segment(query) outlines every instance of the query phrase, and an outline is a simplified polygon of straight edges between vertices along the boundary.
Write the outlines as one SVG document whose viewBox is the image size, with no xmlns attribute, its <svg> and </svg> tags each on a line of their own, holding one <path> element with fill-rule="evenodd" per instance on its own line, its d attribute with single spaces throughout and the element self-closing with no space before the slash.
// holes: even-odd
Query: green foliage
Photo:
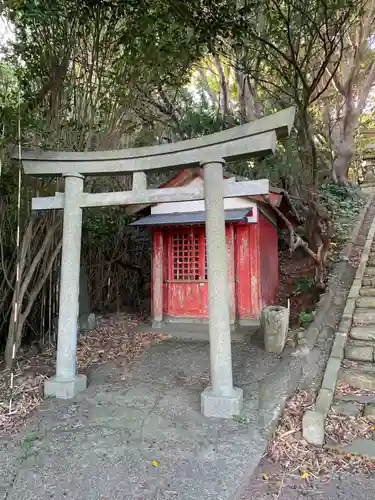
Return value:
<svg viewBox="0 0 375 500">
<path fill-rule="evenodd" d="M 349 236 L 351 227 L 359 212 L 366 202 L 366 198 L 357 187 L 340 185 L 329 183 L 321 186 L 319 190 L 319 200 L 330 216 L 333 226 L 335 244 L 340 244 L 345 241 Z"/>
<path fill-rule="evenodd" d="M 248 417 L 244 415 L 233 415 L 233 420 L 241 424 L 248 425 L 250 421 L 249 417 Z"/>
<path fill-rule="evenodd" d="M 292 135 L 290 138 L 278 144 L 275 155 L 267 157 L 255 163 L 254 168 L 254 177 L 259 178 L 268 178 L 272 184 L 278 186 L 282 178 L 292 177 L 302 185 L 304 172 L 302 168 L 301 161 L 299 157 L 297 144 L 295 135 Z"/>
<path fill-rule="evenodd" d="M 307 324 L 311 323 L 314 319 L 314 312 L 302 311 L 299 314 L 299 318 L 301 323 L 303 324 Z"/>
<path fill-rule="evenodd" d="M 83 2 L 65 0 L 38 2 L 31 0 L 5 1 L 5 13 L 14 25 L 16 38 L 8 57 L 14 66 L 19 68 L 18 81 L 21 93 L 21 113 L 23 140 L 24 144 L 50 149 L 64 149 L 77 150 L 125 147 L 134 142 L 138 145 L 154 143 L 164 123 L 172 122 L 180 131 L 179 122 L 187 122 L 187 137 L 205 134 L 210 127 L 197 119 L 194 111 L 180 100 L 180 113 L 174 112 L 175 104 L 173 95 L 189 82 L 191 65 L 199 60 L 214 43 L 217 32 L 228 33 L 228 14 L 237 6 L 220 6 L 220 1 L 208 9 L 195 2 L 188 6 L 181 2 L 150 0 Z M 211 121 L 217 130 L 221 129 L 220 116 L 206 114 L 206 122 Z"/>
<path fill-rule="evenodd" d="M 3 137 L 8 131 L 3 129 L 6 127 L 12 126 L 12 132 L 16 129 L 17 109 L 19 95 L 19 82 L 18 78 L 20 73 L 14 65 L 4 60 L 0 62 L 0 116 L 3 132 Z"/>
<path fill-rule="evenodd" d="M 85 210 L 83 220 L 83 231 L 84 239 L 88 241 L 90 245 L 95 244 L 105 244 L 105 241 L 109 243 L 118 236 L 121 235 L 124 229 L 130 222 L 130 217 L 122 213 L 117 209 L 110 207 L 101 207 L 100 209 L 90 208 Z"/>
<path fill-rule="evenodd" d="M 275 3 L 256 2 L 258 9 L 254 10 L 254 5 L 246 4 L 240 29 L 234 34 L 236 46 L 242 49 L 243 58 L 241 62 L 247 73 L 254 76 L 267 91 L 272 91 L 286 99 L 292 99 L 303 113 L 309 103 L 316 99 L 315 89 L 319 84 L 332 55 L 339 46 L 339 42 L 348 25 L 358 13 L 360 3 L 355 0 L 343 3 L 326 0 L 291 0 Z"/>
<path fill-rule="evenodd" d="M 312 279 L 304 278 L 296 278 L 298 279 L 294 279 L 292 284 L 293 290 L 293 294 L 295 295 L 299 295 L 303 294 L 307 292 L 312 288 L 313 284 L 314 284 Z"/>
<path fill-rule="evenodd" d="M 191 138 L 198 137 L 220 131 L 224 128 L 224 123 L 222 118 L 218 111 L 214 108 L 206 101 L 202 100 L 197 104 L 193 102 L 191 96 L 187 96 L 181 110 L 181 119 L 179 122 L 179 127 L 183 132 L 183 138 Z"/>
<path fill-rule="evenodd" d="M 5 167 L 0 178 L 0 190 L 1 196 L 5 198 L 9 198 L 16 195 L 17 189 L 17 180 L 16 175 L 14 175 L 15 172 Z"/>
</svg>

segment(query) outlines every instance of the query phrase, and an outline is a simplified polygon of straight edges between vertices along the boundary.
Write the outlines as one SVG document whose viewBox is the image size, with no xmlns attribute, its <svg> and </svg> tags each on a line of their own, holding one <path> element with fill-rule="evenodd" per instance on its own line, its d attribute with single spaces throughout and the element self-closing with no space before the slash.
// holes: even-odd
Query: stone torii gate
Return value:
<svg viewBox="0 0 375 500">
<path fill-rule="evenodd" d="M 195 139 L 157 146 L 108 151 L 82 152 L 39 152 L 22 150 L 22 164 L 26 174 L 37 176 L 64 176 L 65 194 L 58 193 L 53 197 L 40 197 L 32 199 L 32 210 L 63 209 L 63 241 L 62 250 L 56 374 L 45 383 L 44 391 L 46 396 L 70 399 L 87 387 L 86 376 L 76 373 L 76 357 L 82 218 L 82 209 L 88 207 L 200 200 L 205 200 L 208 277 L 208 295 L 211 383 L 201 394 L 201 409 L 204 416 L 229 418 L 241 412 L 243 399 L 242 390 L 233 386 L 227 278 L 227 263 L 223 198 L 230 197 L 269 194 L 269 180 L 238 182 L 226 182 L 223 178 L 223 166 L 226 160 L 259 157 L 275 153 L 277 139 L 288 136 L 293 125 L 295 112 L 293 107 L 238 127 Z M 182 168 L 204 166 L 204 186 L 198 185 L 173 188 L 147 189 L 147 172 L 160 169 Z M 133 173 L 132 191 L 105 193 L 84 193 L 84 177 L 88 175 L 119 175 Z"/>
</svg>

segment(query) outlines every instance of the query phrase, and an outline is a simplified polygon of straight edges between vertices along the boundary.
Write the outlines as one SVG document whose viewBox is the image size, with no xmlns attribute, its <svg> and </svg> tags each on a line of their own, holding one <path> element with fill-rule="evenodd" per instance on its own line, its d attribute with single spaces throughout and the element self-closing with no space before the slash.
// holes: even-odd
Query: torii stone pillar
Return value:
<svg viewBox="0 0 375 500">
<path fill-rule="evenodd" d="M 61 265 L 60 296 L 58 327 L 58 338 L 56 368 L 56 375 L 50 379 L 46 381 L 44 389 L 45 396 L 53 396 L 63 399 L 71 399 L 79 392 L 87 388 L 86 375 L 76 375 L 76 352 L 79 306 L 79 293 L 80 263 L 82 228 L 82 210 L 79 204 L 79 197 L 83 191 L 84 179 L 82 175 L 76 173 L 64 175 L 65 181 L 63 228 L 63 239 Z"/>
<path fill-rule="evenodd" d="M 148 205 L 158 203 L 205 200 L 208 266 L 210 355 L 212 385 L 202 393 L 201 402 L 202 411 L 205 416 L 230 418 L 242 410 L 242 391 L 233 387 L 230 335 L 226 243 L 223 198 L 269 194 L 269 184 L 268 179 L 223 183 L 223 162 L 227 160 L 246 159 L 275 153 L 277 138 L 288 137 L 294 121 L 295 108 L 290 108 L 280 112 L 237 127 L 199 138 L 156 146 L 112 151 L 76 152 L 41 152 L 22 150 L 22 162 L 26 174 L 37 176 L 65 176 L 65 195 L 61 196 L 34 198 L 32 204 L 32 210 L 64 210 L 64 221 L 56 375 L 45 384 L 45 394 L 69 399 L 86 387 L 86 377 L 76 374 L 76 353 L 79 287 L 82 209 L 89 207 L 102 207 L 116 205 Z M 194 168 L 200 165 L 204 166 L 205 179 L 204 186 L 196 185 L 172 188 L 147 189 L 147 173 L 154 170 L 176 168 Z M 133 173 L 133 187 L 131 191 L 104 193 L 83 193 L 83 175 L 120 175 Z M 17 148 L 12 157 L 20 158 Z"/>
<path fill-rule="evenodd" d="M 241 413 L 243 401 L 243 389 L 233 387 L 229 303 L 228 287 L 227 254 L 225 228 L 224 205 L 223 160 L 204 164 L 204 182 L 206 221 L 206 237 L 208 284 L 209 335 L 210 343 L 211 386 L 207 387 L 201 394 L 201 408 L 202 414 L 208 417 L 218 417 L 227 418 Z"/>
</svg>

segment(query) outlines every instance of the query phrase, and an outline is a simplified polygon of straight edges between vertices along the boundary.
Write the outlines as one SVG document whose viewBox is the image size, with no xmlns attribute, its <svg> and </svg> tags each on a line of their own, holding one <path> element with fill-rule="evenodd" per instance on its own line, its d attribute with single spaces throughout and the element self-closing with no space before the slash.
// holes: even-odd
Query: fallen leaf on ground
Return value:
<svg viewBox="0 0 375 500">
<path fill-rule="evenodd" d="M 301 478 L 305 478 L 305 474 L 318 478 L 324 478 L 335 472 L 344 471 L 350 472 L 359 471 L 367 473 L 373 473 L 375 469 L 375 463 L 363 457 L 354 457 L 348 454 L 346 455 L 322 448 L 309 445 L 303 438 L 301 432 L 303 414 L 308 410 L 313 408 L 315 395 L 312 391 L 305 391 L 299 390 L 288 400 L 281 420 L 275 432 L 274 438 L 268 446 L 267 458 L 273 462 L 281 464 L 283 472 L 292 476 L 297 472 Z M 328 415 L 326 421 L 326 432 L 328 437 L 338 444 L 346 444 L 358 438 L 375 438 L 374 431 L 371 430 L 371 426 L 365 418 L 353 419 L 346 417 L 340 419 L 331 411 Z"/>
</svg>

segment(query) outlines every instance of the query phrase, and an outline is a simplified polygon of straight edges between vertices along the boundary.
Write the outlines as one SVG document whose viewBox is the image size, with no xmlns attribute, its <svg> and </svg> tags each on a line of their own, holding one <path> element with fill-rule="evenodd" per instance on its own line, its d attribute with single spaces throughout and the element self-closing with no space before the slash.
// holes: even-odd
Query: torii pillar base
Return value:
<svg viewBox="0 0 375 500">
<path fill-rule="evenodd" d="M 240 415 L 243 405 L 243 389 L 234 387 L 231 395 L 219 395 L 214 392 L 210 386 L 201 393 L 201 412 L 204 416 L 212 418 L 231 418 L 236 415 Z"/>
<path fill-rule="evenodd" d="M 44 397 L 54 397 L 60 399 L 72 399 L 80 392 L 84 391 L 87 387 L 87 377 L 82 374 L 78 374 L 73 379 L 69 380 L 65 378 L 61 378 L 54 376 L 47 380 L 44 385 Z"/>
</svg>

